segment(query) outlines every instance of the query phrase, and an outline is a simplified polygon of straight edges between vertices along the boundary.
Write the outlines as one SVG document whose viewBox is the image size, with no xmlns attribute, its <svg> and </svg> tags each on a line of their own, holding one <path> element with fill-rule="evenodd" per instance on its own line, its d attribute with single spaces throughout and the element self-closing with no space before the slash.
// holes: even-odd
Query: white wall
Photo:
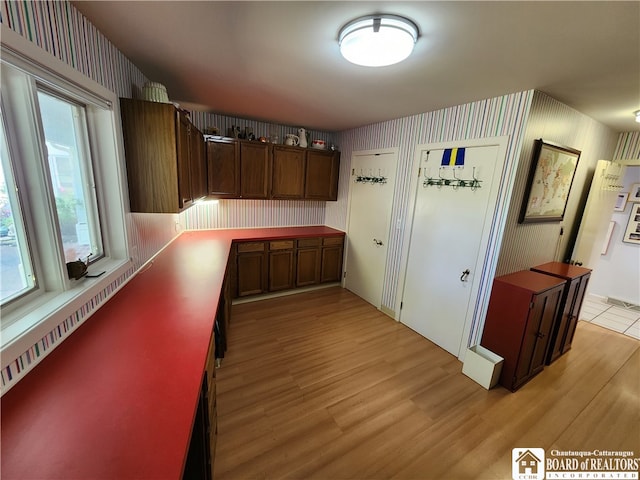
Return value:
<svg viewBox="0 0 640 480">
<path fill-rule="evenodd" d="M 625 243 L 622 239 L 629 219 L 632 203 L 628 201 L 623 212 L 614 211 L 611 218 L 615 225 L 606 254 L 600 256 L 598 263 L 594 267 L 590 282 L 589 292 L 594 295 L 613 298 L 640 306 L 640 245 Z M 621 192 L 629 192 L 633 183 L 640 183 L 640 166 L 628 166 L 623 181 L 624 188 Z"/>
</svg>

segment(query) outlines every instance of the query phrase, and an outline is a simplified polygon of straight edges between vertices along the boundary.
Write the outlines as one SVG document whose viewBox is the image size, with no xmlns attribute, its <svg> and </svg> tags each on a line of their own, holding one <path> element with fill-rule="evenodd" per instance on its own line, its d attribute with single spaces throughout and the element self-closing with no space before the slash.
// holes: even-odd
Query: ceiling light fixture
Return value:
<svg viewBox="0 0 640 480">
<path fill-rule="evenodd" d="M 402 61 L 410 55 L 418 38 L 418 28 L 414 22 L 403 17 L 394 15 L 380 14 L 361 17 L 347 23 L 339 32 L 339 44 L 341 53 L 346 60 L 357 65 L 373 67 L 380 67 L 394 64 Z"/>
<path fill-rule="evenodd" d="M 634 112 L 635 117 L 635 121 L 639 123 L 640 123 L 640 110 L 638 110 Z"/>
</svg>

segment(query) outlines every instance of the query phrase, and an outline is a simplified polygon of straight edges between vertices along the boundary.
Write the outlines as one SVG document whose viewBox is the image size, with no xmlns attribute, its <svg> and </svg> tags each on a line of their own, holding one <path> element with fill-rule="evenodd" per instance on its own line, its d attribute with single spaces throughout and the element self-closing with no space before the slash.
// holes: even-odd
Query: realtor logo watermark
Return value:
<svg viewBox="0 0 640 480">
<path fill-rule="evenodd" d="M 521 447 L 512 449 L 512 480 L 639 480 L 640 457 L 632 451 L 610 451 L 604 450 L 582 451 L 565 451 L 552 449 L 547 452 L 543 448 Z"/>
</svg>

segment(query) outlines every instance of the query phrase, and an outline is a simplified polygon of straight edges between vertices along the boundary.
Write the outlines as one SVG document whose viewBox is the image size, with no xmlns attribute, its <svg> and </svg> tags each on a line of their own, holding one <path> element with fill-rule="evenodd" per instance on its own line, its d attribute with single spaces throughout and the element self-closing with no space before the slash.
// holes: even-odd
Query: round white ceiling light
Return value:
<svg viewBox="0 0 640 480">
<path fill-rule="evenodd" d="M 361 17 L 347 23 L 339 32 L 339 44 L 341 53 L 345 59 L 352 63 L 363 66 L 376 67 L 388 66 L 402 61 L 410 55 L 418 38 L 418 27 L 411 20 L 395 15 L 380 14 Z"/>
</svg>

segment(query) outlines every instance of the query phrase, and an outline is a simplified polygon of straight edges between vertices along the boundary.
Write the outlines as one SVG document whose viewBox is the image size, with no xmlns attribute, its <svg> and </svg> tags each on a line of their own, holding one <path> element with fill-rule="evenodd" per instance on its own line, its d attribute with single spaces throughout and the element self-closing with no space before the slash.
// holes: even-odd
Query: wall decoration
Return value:
<svg viewBox="0 0 640 480">
<path fill-rule="evenodd" d="M 608 228 L 602 248 L 601 253 L 601 255 L 605 255 L 607 253 L 616 222 L 615 221 L 611 221 Z"/>
<path fill-rule="evenodd" d="M 614 208 L 614 211 L 624 211 L 629 193 L 627 192 L 620 192 L 622 193 L 618 193 L 616 201 Z"/>
<path fill-rule="evenodd" d="M 628 202 L 640 202 L 640 183 L 636 183 L 632 185 L 628 198 Z"/>
<path fill-rule="evenodd" d="M 561 221 L 563 219 L 568 199 L 581 151 L 538 139 L 535 145 L 533 159 L 518 223 Z"/>
<path fill-rule="evenodd" d="M 623 241 L 627 243 L 640 244 L 640 203 L 635 203 L 632 207 L 627 226 L 625 233 L 623 237 Z"/>
</svg>

